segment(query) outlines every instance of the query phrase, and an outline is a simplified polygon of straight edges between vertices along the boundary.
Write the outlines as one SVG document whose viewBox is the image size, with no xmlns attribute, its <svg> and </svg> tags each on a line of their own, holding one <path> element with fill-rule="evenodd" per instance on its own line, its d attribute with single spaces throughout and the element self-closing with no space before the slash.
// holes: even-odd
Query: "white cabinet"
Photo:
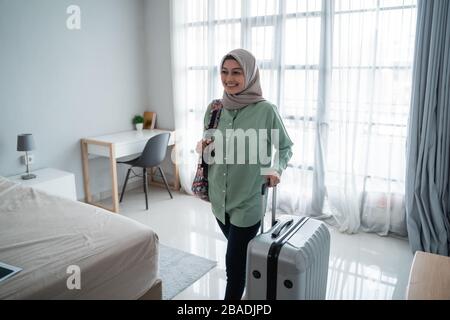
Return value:
<svg viewBox="0 0 450 320">
<path fill-rule="evenodd" d="M 61 196 L 73 200 L 77 200 L 76 194 L 76 190 L 75 177 L 73 173 L 68 172 L 50 168 L 43 169 L 37 170 L 30 172 L 38 176 L 34 179 L 24 180 L 20 177 L 24 174 L 13 176 L 7 178 L 11 180 L 19 183 L 23 185 L 29 186 L 54 195 Z"/>
<path fill-rule="evenodd" d="M 450 300 L 450 257 L 430 253 L 416 250 L 410 272 L 406 298 L 409 300 Z"/>
</svg>

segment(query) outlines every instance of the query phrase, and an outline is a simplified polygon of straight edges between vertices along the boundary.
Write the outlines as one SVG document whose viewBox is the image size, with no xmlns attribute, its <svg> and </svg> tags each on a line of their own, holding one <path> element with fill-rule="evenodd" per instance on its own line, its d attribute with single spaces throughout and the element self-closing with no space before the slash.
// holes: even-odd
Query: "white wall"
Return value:
<svg viewBox="0 0 450 320">
<path fill-rule="evenodd" d="M 146 52 L 147 64 L 146 68 L 148 83 L 147 89 L 148 105 L 147 110 L 157 112 L 157 117 L 156 124 L 158 128 L 168 129 L 175 130 L 173 103 L 171 56 L 170 17 L 170 0 L 145 0 L 145 7 Z M 162 166 L 170 184 L 174 177 L 174 172 L 170 157 L 172 149 L 170 148 Z"/>
<path fill-rule="evenodd" d="M 80 148 L 80 138 L 132 129 L 131 120 L 134 114 L 141 113 L 151 105 L 158 113 L 158 119 L 161 126 L 173 128 L 171 105 L 170 76 L 164 74 L 168 69 L 166 64 L 168 60 L 166 39 L 168 30 L 160 36 L 153 26 L 158 23 L 160 31 L 166 28 L 165 22 L 166 10 L 161 16 L 151 9 L 153 5 L 145 5 L 144 0 L 41 0 L 37 1 L 21 0 L 0 0 L 0 175 L 7 176 L 24 172 L 24 167 L 19 161 L 20 153 L 16 151 L 17 133 L 33 133 L 36 143 L 35 168 L 52 167 L 70 171 L 76 174 L 77 194 L 79 199 L 84 197 Z M 105 159 L 91 160 L 93 194 L 110 189 L 109 168 Z M 69 31 L 66 27 L 66 7 L 74 3 L 81 7 L 81 30 Z M 145 17 L 153 19 L 147 27 L 149 38 L 153 43 L 147 46 Z M 155 1 L 154 8 L 165 10 L 165 1 Z M 147 58 L 157 58 L 160 62 L 152 60 L 148 65 Z M 124 178 L 122 170 L 119 174 L 119 181 Z"/>
<path fill-rule="evenodd" d="M 147 45 L 146 53 L 148 61 L 147 71 L 148 73 L 148 88 L 149 108 L 153 111 L 157 111 L 157 124 L 159 128 L 175 129 L 173 107 L 172 75 L 171 64 L 171 48 L 170 25 L 170 0 L 147 0 L 145 3 L 145 14 Z"/>
</svg>

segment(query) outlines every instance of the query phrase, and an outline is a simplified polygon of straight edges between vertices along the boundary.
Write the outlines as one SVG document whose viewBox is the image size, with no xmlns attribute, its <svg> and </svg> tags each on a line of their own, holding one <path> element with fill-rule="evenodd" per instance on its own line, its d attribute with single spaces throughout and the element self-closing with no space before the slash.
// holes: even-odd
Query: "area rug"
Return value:
<svg viewBox="0 0 450 320">
<path fill-rule="evenodd" d="M 217 262 L 170 247 L 160 244 L 159 274 L 162 280 L 163 296 L 163 300 L 170 300 L 182 291 L 194 283 L 216 265 Z"/>
</svg>

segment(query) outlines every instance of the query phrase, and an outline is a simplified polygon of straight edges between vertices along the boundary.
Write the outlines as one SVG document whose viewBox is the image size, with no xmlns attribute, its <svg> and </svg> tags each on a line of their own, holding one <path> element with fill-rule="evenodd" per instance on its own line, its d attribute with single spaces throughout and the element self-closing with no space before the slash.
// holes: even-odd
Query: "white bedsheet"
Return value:
<svg viewBox="0 0 450 320">
<path fill-rule="evenodd" d="M 136 299 L 146 292 L 153 284 L 158 276 L 158 238 L 155 232 L 146 226 L 123 216 L 89 205 L 50 195 L 40 191 L 14 183 L 0 176 L 0 261 L 24 269 L 19 273 L 0 283 L 0 299 Z M 79 266 L 81 273 L 81 289 L 68 290 L 67 280 L 71 274 L 67 273 L 67 268 L 71 265 Z"/>
</svg>

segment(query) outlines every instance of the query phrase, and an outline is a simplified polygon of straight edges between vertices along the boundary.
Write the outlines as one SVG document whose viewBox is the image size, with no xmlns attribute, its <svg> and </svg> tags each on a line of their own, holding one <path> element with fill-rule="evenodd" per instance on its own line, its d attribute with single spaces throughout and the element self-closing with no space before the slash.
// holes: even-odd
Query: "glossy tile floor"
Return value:
<svg viewBox="0 0 450 320">
<path fill-rule="evenodd" d="M 210 210 L 210 204 L 182 193 L 172 192 L 175 199 L 171 200 L 166 190 L 152 186 L 149 190 L 149 210 L 145 211 L 145 201 L 142 189 L 134 189 L 127 192 L 120 206 L 121 214 L 147 225 L 157 232 L 161 243 L 213 260 L 218 261 L 217 266 L 191 286 L 176 296 L 174 299 L 199 300 L 223 299 L 226 284 L 225 261 L 226 242 Z M 347 235 L 330 228 L 331 236 L 331 248 L 328 278 L 327 299 L 404 299 L 409 272 L 413 257 L 406 240 L 388 237 L 381 237 L 375 234 L 361 233 L 354 235 Z"/>
</svg>

